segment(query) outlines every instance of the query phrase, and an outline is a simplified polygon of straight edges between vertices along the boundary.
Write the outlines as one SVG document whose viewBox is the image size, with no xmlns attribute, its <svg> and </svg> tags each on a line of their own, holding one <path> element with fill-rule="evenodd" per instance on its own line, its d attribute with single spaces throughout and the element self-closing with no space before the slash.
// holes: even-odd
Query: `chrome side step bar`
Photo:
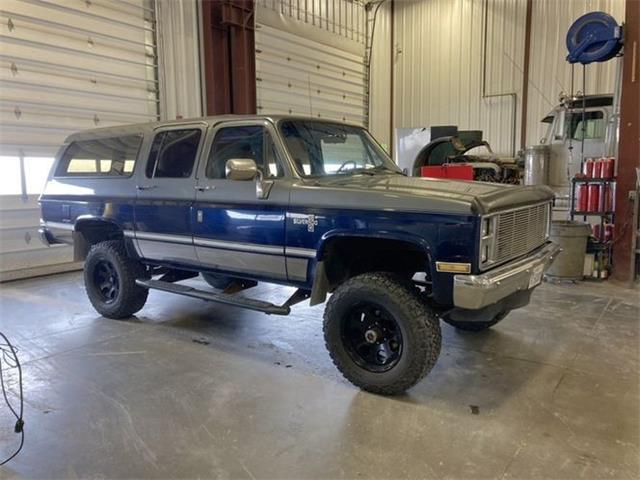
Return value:
<svg viewBox="0 0 640 480">
<path fill-rule="evenodd" d="M 150 289 L 154 289 L 185 296 L 224 304 L 275 315 L 288 315 L 291 310 L 291 306 L 305 300 L 310 297 L 310 292 L 300 289 L 296 290 L 290 298 L 282 305 L 276 305 L 272 303 L 224 293 L 216 293 L 198 289 L 184 285 L 158 280 L 148 279 L 150 280 L 138 279 L 135 284 Z"/>
</svg>

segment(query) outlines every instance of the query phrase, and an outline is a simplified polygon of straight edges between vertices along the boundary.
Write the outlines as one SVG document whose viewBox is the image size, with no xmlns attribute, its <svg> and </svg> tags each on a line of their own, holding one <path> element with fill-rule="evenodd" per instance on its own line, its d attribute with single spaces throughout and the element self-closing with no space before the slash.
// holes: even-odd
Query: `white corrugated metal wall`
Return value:
<svg viewBox="0 0 640 480">
<path fill-rule="evenodd" d="M 544 136 L 545 126 L 540 121 L 550 110 L 552 106 L 558 103 L 559 93 L 570 93 L 570 76 L 571 70 L 565 59 L 566 55 L 565 36 L 570 25 L 580 16 L 591 11 L 603 11 L 609 13 L 620 23 L 624 22 L 625 8 L 625 0 L 582 0 L 548 1 L 534 0 L 533 4 L 532 23 L 531 60 L 529 98 L 527 121 L 527 143 L 534 143 Z M 615 80 L 616 59 L 605 63 L 589 65 L 586 69 L 586 92 L 590 94 L 595 93 L 613 93 Z M 574 89 L 582 91 L 582 66 L 576 66 L 575 71 Z"/>
<path fill-rule="evenodd" d="M 153 3 L 148 0 L 100 0 L 84 1 L 4 0 L 0 6 L 1 32 L 0 66 L 0 160 L 4 172 L 0 180 L 0 279 L 7 279 L 66 268 L 71 259 L 70 250 L 65 247 L 48 249 L 40 243 L 37 234 L 39 215 L 37 200 L 57 149 L 67 135 L 75 131 L 93 127 L 155 120 L 158 114 L 156 70 L 155 23 Z"/>
<path fill-rule="evenodd" d="M 391 77 L 392 73 L 391 64 L 391 3 L 388 1 L 378 7 L 376 14 L 376 6 L 371 11 L 369 17 L 369 32 L 373 33 L 371 58 L 369 104 L 370 102 L 369 117 L 369 129 L 376 139 L 387 147 L 389 152 L 392 144 L 391 125 L 390 117 L 391 113 Z M 375 25 L 375 31 L 373 28 L 374 14 L 376 15 Z"/>
<path fill-rule="evenodd" d="M 513 130 L 512 123 L 513 107 L 509 96 L 482 100 L 483 33 L 484 13 L 487 4 L 487 94 L 515 93 L 517 97 L 516 114 L 516 141 L 519 148 L 521 118 L 526 0 L 395 0 L 393 62 L 389 63 L 391 55 L 383 43 L 391 41 L 389 36 L 382 37 L 382 29 L 376 33 L 372 64 L 374 68 L 384 72 L 384 64 L 394 67 L 394 127 L 426 126 L 455 124 L 464 129 L 482 129 L 496 152 L 511 154 Z M 537 142 L 541 135 L 540 120 L 556 101 L 561 90 L 569 91 L 570 66 L 563 60 L 566 56 L 564 42 L 566 31 L 574 20 L 587 11 L 602 10 L 611 13 L 620 23 L 624 16 L 624 0 L 533 0 L 533 7 L 527 138 L 527 143 Z M 371 108 L 371 123 L 374 133 L 384 139 L 384 105 L 388 105 L 390 82 L 385 73 L 372 76 Z M 613 90 L 614 76 L 614 61 L 606 64 L 587 67 L 587 93 L 607 93 Z M 389 8 L 382 8 L 382 25 L 389 24 Z"/>
<path fill-rule="evenodd" d="M 514 105 L 511 97 L 507 96 L 482 99 L 483 55 L 483 28 L 484 6 L 488 5 L 487 49 L 486 53 L 487 71 L 485 94 L 490 95 L 515 93 L 517 100 L 515 107 L 517 112 L 521 106 L 522 72 L 526 0 L 421 0 L 395 2 L 395 68 L 394 97 L 395 127 L 406 127 L 442 125 L 457 125 L 463 129 L 483 129 L 485 136 L 497 151 L 510 152 L 512 147 Z M 519 127 L 519 119 L 516 124 L 516 132 Z"/>
<path fill-rule="evenodd" d="M 160 105 L 159 111 L 161 120 L 169 120 L 179 118 L 190 118 L 202 116 L 203 108 L 203 100 L 201 63 L 200 32 L 201 25 L 200 18 L 200 2 L 193 0 L 156 0 L 159 93 Z"/>
<path fill-rule="evenodd" d="M 347 0 L 258 0 L 256 10 L 256 70 L 257 104 L 258 114 L 298 114 L 362 124 L 366 122 L 366 111 L 364 54 L 366 33 L 366 16 L 362 2 Z"/>
</svg>

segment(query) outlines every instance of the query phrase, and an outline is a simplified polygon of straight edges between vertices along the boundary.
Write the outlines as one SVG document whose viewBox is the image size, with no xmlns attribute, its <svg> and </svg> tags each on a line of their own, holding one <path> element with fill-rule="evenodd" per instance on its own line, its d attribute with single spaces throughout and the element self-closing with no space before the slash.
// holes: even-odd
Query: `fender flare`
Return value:
<svg viewBox="0 0 640 480">
<path fill-rule="evenodd" d="M 97 224 L 101 223 L 107 225 L 115 230 L 122 232 L 124 238 L 124 231 L 122 227 L 113 220 L 98 216 L 86 214 L 88 215 L 82 215 L 77 217 L 74 223 L 73 235 L 74 255 L 74 261 L 83 261 L 86 257 L 91 246 L 91 245 L 87 240 L 82 232 L 82 227 L 84 224 L 93 223 Z"/>
<path fill-rule="evenodd" d="M 311 294 L 310 306 L 316 305 L 325 302 L 329 288 L 329 281 L 326 272 L 323 256 L 324 250 L 328 241 L 339 238 L 352 238 L 375 239 L 400 241 L 417 247 L 427 255 L 428 263 L 428 267 L 431 275 L 434 274 L 431 248 L 428 242 L 424 238 L 414 235 L 401 232 L 396 233 L 388 232 L 362 233 L 349 230 L 334 230 L 325 233 L 322 237 L 316 251 L 316 262 Z"/>
</svg>

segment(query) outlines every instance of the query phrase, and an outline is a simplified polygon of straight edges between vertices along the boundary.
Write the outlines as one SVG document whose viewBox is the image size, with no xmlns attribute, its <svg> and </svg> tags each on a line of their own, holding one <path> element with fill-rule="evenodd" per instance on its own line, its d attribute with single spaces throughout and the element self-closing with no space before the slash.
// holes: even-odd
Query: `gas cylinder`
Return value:
<svg viewBox="0 0 640 480">
<path fill-rule="evenodd" d="M 583 165 L 583 174 L 588 178 L 593 178 L 594 166 L 594 162 L 592 158 L 587 158 Z"/>
<path fill-rule="evenodd" d="M 610 179 L 614 178 L 615 162 L 615 157 L 608 157 L 601 160 L 602 165 L 601 178 Z"/>
<path fill-rule="evenodd" d="M 577 186 L 577 205 L 578 203 L 577 211 L 584 212 L 588 211 L 588 189 L 586 184 L 581 184 Z"/>
<path fill-rule="evenodd" d="M 600 185 L 588 184 L 588 206 L 587 211 L 591 212 L 595 212 L 599 211 L 600 201 Z"/>
<path fill-rule="evenodd" d="M 603 164 L 602 159 L 594 159 L 593 174 L 593 178 L 602 178 L 602 170 Z"/>
<path fill-rule="evenodd" d="M 608 212 L 612 211 L 612 190 L 610 185 L 606 184 L 602 186 L 601 191 L 603 199 L 602 202 L 602 209 L 604 212 Z"/>
</svg>

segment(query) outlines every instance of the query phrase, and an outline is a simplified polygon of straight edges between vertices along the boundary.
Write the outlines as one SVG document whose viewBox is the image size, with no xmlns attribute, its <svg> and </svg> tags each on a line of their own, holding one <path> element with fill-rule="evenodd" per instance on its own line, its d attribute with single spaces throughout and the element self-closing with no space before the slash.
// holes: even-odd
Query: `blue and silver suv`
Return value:
<svg viewBox="0 0 640 480">
<path fill-rule="evenodd" d="M 42 213 L 42 239 L 47 243 L 73 243 L 76 260 L 83 261 L 87 294 L 98 312 L 109 319 L 131 316 L 144 306 L 150 288 L 274 314 L 288 315 L 293 304 L 309 299 L 312 306 L 324 302 L 331 292 L 324 314 L 324 335 L 332 360 L 349 381 L 366 390 L 387 394 L 401 393 L 424 377 L 436 362 L 441 347 L 440 319 L 464 330 L 484 330 L 501 320 L 511 310 L 527 304 L 532 291 L 559 250 L 548 239 L 552 193 L 545 187 L 522 187 L 406 177 L 364 128 L 340 123 L 288 116 L 227 116 L 96 129 L 71 135 L 60 150 L 40 202 Z M 234 294 L 263 281 L 298 287 L 289 300 L 281 305 Z M 194 288 L 179 282 L 201 274 L 212 288 Z"/>
</svg>

